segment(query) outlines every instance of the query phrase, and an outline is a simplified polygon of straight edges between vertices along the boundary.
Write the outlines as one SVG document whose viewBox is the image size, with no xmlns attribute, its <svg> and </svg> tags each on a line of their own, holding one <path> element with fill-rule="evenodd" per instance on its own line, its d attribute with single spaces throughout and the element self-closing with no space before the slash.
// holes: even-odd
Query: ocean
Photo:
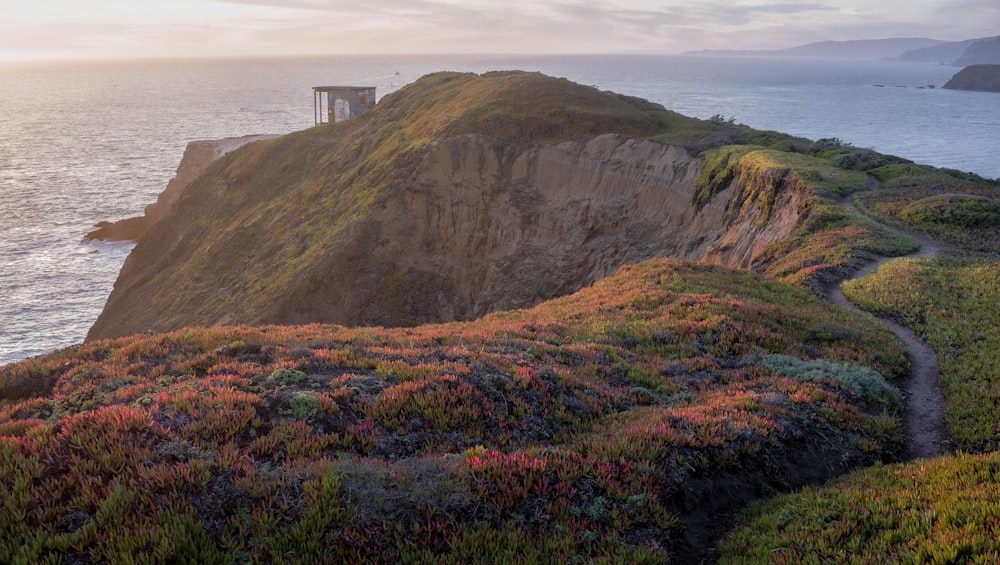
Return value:
<svg viewBox="0 0 1000 565">
<path fill-rule="evenodd" d="M 584 56 L 490 57 L 485 56 L 296 58 L 292 59 L 172 61 L 23 65 L 0 65 L 0 365 L 81 342 L 102 308 L 131 245 L 81 241 L 96 222 L 140 215 L 170 180 L 188 141 L 266 133 L 282 134 L 314 126 L 312 86 L 339 84 L 376 86 L 380 97 L 434 71 L 532 70 L 653 101 L 686 115 L 703 118 L 720 115 L 757 128 L 776 130 L 813 139 L 829 137 L 929 164 L 974 172 L 989 178 L 1000 178 L 1000 94 L 951 91 L 940 88 L 958 69 L 924 64 L 872 61 L 602 55 Z"/>
</svg>

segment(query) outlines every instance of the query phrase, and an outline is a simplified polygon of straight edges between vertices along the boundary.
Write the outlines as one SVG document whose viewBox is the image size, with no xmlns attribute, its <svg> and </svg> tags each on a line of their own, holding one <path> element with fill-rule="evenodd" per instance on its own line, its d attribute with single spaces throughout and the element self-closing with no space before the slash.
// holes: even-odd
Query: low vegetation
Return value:
<svg viewBox="0 0 1000 565">
<path fill-rule="evenodd" d="M 994 563 L 1000 560 L 1000 489 L 997 477 L 1000 472 L 999 433 L 996 422 L 1000 420 L 1000 341 L 995 325 L 1000 316 L 1000 262 L 983 259 L 905 259 L 891 260 L 866 277 L 844 283 L 843 291 L 853 302 L 912 328 L 937 351 L 947 405 L 945 419 L 951 439 L 962 448 L 958 455 L 862 470 L 822 488 L 816 487 L 761 503 L 747 512 L 722 546 L 722 563 Z M 962 452 L 984 452 L 977 455 Z"/>
<path fill-rule="evenodd" d="M 833 484 L 757 504 L 723 546 L 724 563 L 992 562 L 998 560 L 997 454 L 985 453 L 890 466 L 902 454 L 901 393 L 891 382 L 909 368 L 902 346 L 871 315 L 840 311 L 811 294 L 874 254 L 897 256 L 916 250 L 916 242 L 840 205 L 848 197 L 880 221 L 904 225 L 982 252 L 1000 251 L 997 184 L 958 172 L 924 167 L 830 139 L 814 141 L 742 127 L 732 119 L 692 120 L 639 100 L 526 73 L 438 73 L 418 81 L 419 96 L 389 95 L 375 113 L 256 145 L 218 162 L 195 188 L 206 200 L 180 204 L 241 210 L 247 217 L 212 215 L 190 233 L 211 243 L 193 256 L 191 272 L 161 270 L 177 282 L 158 312 L 186 308 L 215 321 L 230 301 L 254 313 L 269 308 L 273 290 L 316 283 L 298 278 L 302 265 L 322 262 L 340 242 L 372 240 L 365 213 L 389 200 L 428 145 L 451 136 L 484 132 L 513 146 L 587 139 L 608 131 L 680 145 L 708 161 L 692 197 L 696 209 L 737 181 L 729 210 L 767 223 L 781 190 L 803 194 L 794 235 L 769 247 L 748 272 L 662 259 L 632 265 L 580 292 L 525 310 L 494 313 L 476 321 L 402 328 L 325 326 L 225 326 L 101 340 L 0 368 L 0 479 L 8 490 L 0 500 L 0 563 L 289 563 L 298 562 L 445 563 L 627 563 L 697 562 L 714 557 L 715 543 L 747 503 L 874 464 Z M 925 337 L 940 354 L 951 435 L 967 451 L 997 450 L 1000 264 L 993 260 L 899 260 L 844 286 L 845 295 L 875 313 L 896 318 Z M 300 204 L 292 213 L 272 214 L 270 196 L 278 192 Z M 381 283 L 414 286 L 412 279 L 374 275 Z M 190 299 L 208 287 L 211 299 Z"/>
<path fill-rule="evenodd" d="M 891 378 L 906 372 L 904 353 L 888 333 L 863 315 L 837 310 L 799 289 L 739 271 L 660 260 L 633 266 L 576 294 L 528 310 L 494 314 L 476 322 L 394 329 L 314 326 L 198 329 L 96 342 L 4 367 L 0 373 L 0 480 L 9 487 L 0 521 L 0 562 L 297 562 L 301 556 L 328 562 L 647 562 L 703 555 L 740 503 L 894 456 L 901 446 L 891 388 L 863 365 Z M 723 500 L 711 494 L 725 477 L 747 477 Z"/>
<path fill-rule="evenodd" d="M 694 199 L 697 208 L 738 179 L 738 192 L 732 199 L 731 210 L 735 213 L 751 207 L 758 210 L 760 218 L 764 221 L 772 214 L 776 194 L 790 190 L 801 190 L 809 194 L 800 212 L 802 219 L 794 236 L 770 246 L 755 262 L 754 269 L 782 281 L 803 286 L 816 286 L 852 267 L 864 255 L 902 256 L 919 248 L 915 241 L 863 216 L 852 213 L 839 204 L 839 200 L 853 193 L 864 190 L 871 184 L 868 175 L 860 171 L 842 169 L 831 163 L 828 146 L 839 146 L 839 142 L 821 141 L 811 146 L 813 154 L 788 152 L 756 146 L 739 145 L 722 147 L 707 154 L 705 167 L 696 184 Z"/>
<path fill-rule="evenodd" d="M 968 173 L 911 164 L 895 164 L 874 169 L 870 172 L 881 180 L 884 186 L 882 190 L 858 195 L 857 202 L 860 207 L 877 219 L 926 233 L 961 248 L 982 252 L 1000 253 L 1000 182 L 986 180 Z"/>
<path fill-rule="evenodd" d="M 841 564 L 968 563 L 984 564 L 1000 562 L 1000 481 L 1000 453 L 981 455 L 962 454 L 903 465 L 882 465 L 847 476 L 826 487 L 814 487 L 793 495 L 779 497 L 760 504 L 744 516 L 740 527 L 723 543 L 721 564 L 767 564 L 833 563 Z"/>
<path fill-rule="evenodd" d="M 855 303 L 876 313 L 894 318 L 913 329 L 934 348 L 938 355 L 941 372 L 941 385 L 947 401 L 946 421 L 950 435 L 963 449 L 980 451 L 1000 449 L 1000 430 L 996 427 L 1000 418 L 1000 335 L 997 331 L 997 322 L 1000 318 L 1000 262 L 969 259 L 898 259 L 882 266 L 866 278 L 844 283 L 844 294 Z"/>
</svg>

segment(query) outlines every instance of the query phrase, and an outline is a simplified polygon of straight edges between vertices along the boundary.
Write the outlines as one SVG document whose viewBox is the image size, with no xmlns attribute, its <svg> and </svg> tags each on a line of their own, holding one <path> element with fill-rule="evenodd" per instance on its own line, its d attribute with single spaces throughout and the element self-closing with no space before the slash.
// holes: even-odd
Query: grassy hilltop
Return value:
<svg viewBox="0 0 1000 565">
<path fill-rule="evenodd" d="M 490 141 L 501 148 L 529 147 L 533 144 L 588 139 L 607 131 L 640 138 L 687 129 L 690 124 L 714 128 L 645 102 L 530 73 L 491 73 L 483 75 L 438 72 L 382 99 L 374 110 L 344 122 L 294 133 L 270 142 L 257 143 L 217 161 L 201 179 L 194 181 L 177 204 L 173 218 L 155 225 L 130 257 L 103 314 L 89 334 L 91 338 L 121 336 L 132 332 L 231 322 L 346 321 L 352 323 L 393 323 L 434 318 L 424 311 L 432 293 L 458 293 L 433 270 L 409 271 L 399 266 L 396 249 L 382 249 L 388 224 L 402 223 L 403 217 L 381 218 L 415 188 L 414 176 L 433 144 L 467 135 L 488 133 Z"/>
<path fill-rule="evenodd" d="M 308 563 L 317 562 L 440 563 L 936 562 L 992 562 L 999 554 L 995 403 L 1000 378 L 996 326 L 999 293 L 997 184 L 969 175 L 917 165 L 831 140 L 810 141 L 715 120 L 692 120 L 654 105 L 534 73 L 433 74 L 381 101 L 377 109 L 356 118 L 245 147 L 214 164 L 178 205 L 195 219 L 182 234 L 158 224 L 125 265 L 101 333 L 124 333 L 0 368 L 0 562 L 7 563 Z M 415 166 L 435 147 L 466 135 L 489 139 L 512 156 L 609 134 L 683 149 L 689 218 L 713 209 L 725 226 L 697 262 L 661 257 L 631 264 L 575 292 L 468 320 L 406 327 L 229 323 L 241 311 L 266 311 L 286 290 L 320 283 L 301 279 L 304 265 L 319 264 L 372 234 L 363 227 L 407 192 Z M 815 293 L 876 255 L 905 255 L 918 243 L 885 224 L 937 236 L 963 251 L 958 259 L 896 259 L 843 289 L 854 302 L 911 326 L 939 352 L 951 437 L 965 454 L 903 464 L 902 385 L 909 369 L 904 346 L 872 316 L 832 306 Z M 427 278 L 397 278 L 383 298 L 402 312 L 432 293 Z M 132 313 L 146 325 L 179 313 L 206 318 L 164 332 L 115 332 L 115 321 Z M 755 251 L 739 230 L 774 242 Z M 851 195 L 858 207 L 883 223 L 841 206 Z M 358 262 L 371 247 L 358 247 L 344 255 Z M 375 268 L 367 282 L 396 276 Z M 722 266 L 748 256 L 744 270 Z"/>
</svg>

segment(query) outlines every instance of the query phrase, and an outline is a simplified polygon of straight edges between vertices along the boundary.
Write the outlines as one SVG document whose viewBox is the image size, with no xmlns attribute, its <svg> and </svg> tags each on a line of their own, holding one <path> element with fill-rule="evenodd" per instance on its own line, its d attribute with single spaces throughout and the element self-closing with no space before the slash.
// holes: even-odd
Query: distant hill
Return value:
<svg viewBox="0 0 1000 565">
<path fill-rule="evenodd" d="M 881 59 L 901 57 L 905 53 L 934 47 L 947 42 L 926 38 L 888 38 L 882 39 L 840 41 L 823 41 L 790 48 L 775 50 L 709 50 L 695 51 L 684 53 L 690 55 L 735 56 L 772 56 L 828 58 Z"/>
<path fill-rule="evenodd" d="M 1000 64 L 1000 37 L 985 39 L 974 42 L 965 51 L 952 65 L 956 66 L 966 67 L 972 65 L 995 65 Z"/>
<path fill-rule="evenodd" d="M 921 62 L 964 67 L 973 64 L 991 64 L 1000 63 L 1000 37 L 987 37 L 954 42 L 949 42 L 908 51 L 899 56 L 899 60 L 910 62 Z"/>
</svg>

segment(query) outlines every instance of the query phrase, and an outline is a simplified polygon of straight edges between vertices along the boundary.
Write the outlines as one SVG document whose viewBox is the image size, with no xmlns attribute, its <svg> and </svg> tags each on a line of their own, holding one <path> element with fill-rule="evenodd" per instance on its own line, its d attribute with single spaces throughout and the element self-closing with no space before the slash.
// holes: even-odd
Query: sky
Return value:
<svg viewBox="0 0 1000 565">
<path fill-rule="evenodd" d="M 672 54 L 701 49 L 770 49 L 792 47 L 816 41 L 908 37 L 960 40 L 1000 34 L 1000 0 L 103 0 L 0 0 L 0 61 L 303 55 L 424 54 L 646 53 Z"/>
</svg>

